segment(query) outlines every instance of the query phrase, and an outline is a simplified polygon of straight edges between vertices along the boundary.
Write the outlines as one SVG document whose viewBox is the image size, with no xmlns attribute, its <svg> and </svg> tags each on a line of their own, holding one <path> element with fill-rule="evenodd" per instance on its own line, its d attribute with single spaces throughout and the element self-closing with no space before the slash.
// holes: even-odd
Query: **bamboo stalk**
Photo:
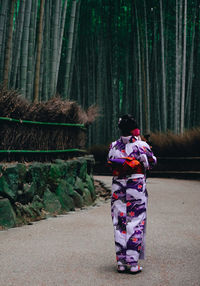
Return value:
<svg viewBox="0 0 200 286">
<path fill-rule="evenodd" d="M 183 52 L 183 60 L 182 67 L 183 65 L 182 80 L 182 89 L 181 104 L 181 108 L 180 125 L 180 132 L 183 133 L 185 124 L 184 125 L 185 117 L 185 98 L 186 76 L 186 45 L 187 27 L 187 0 L 185 0 L 184 18 L 184 35 Z"/>
<path fill-rule="evenodd" d="M 144 101 L 145 103 L 146 101 L 146 106 L 145 110 L 146 116 L 146 124 L 145 128 L 146 133 L 149 133 L 150 131 L 150 111 L 151 113 L 150 106 L 150 90 L 149 84 L 150 86 L 149 79 L 149 61 L 148 44 L 148 37 L 147 32 L 148 34 L 147 27 L 147 21 L 146 4 L 146 0 L 144 0 L 144 16 L 145 34 L 145 38 L 146 56 L 146 77 L 144 86 L 146 85 L 144 94 L 146 95 Z"/>
<path fill-rule="evenodd" d="M 30 24 L 31 7 L 32 1 L 33 0 L 30 0 L 25 2 L 25 14 L 23 32 L 22 39 L 21 54 L 21 58 L 20 67 L 21 65 L 20 74 L 20 90 L 23 95 L 26 96 L 26 91 L 27 73 L 28 54 L 29 30 Z"/>
<path fill-rule="evenodd" d="M 26 91 L 27 89 L 26 95 L 27 99 L 31 102 L 33 101 L 33 98 L 34 94 L 33 94 L 35 69 L 35 51 L 36 41 L 35 37 L 36 31 L 35 33 L 36 27 L 37 10 L 38 4 L 38 0 L 34 0 L 36 1 L 32 1 L 31 15 L 30 22 L 29 34 L 28 53 L 27 72 L 27 76 Z"/>
<path fill-rule="evenodd" d="M 8 1 L 2 1 L 1 5 L 0 14 L 0 58 L 2 62 L 3 60 L 3 54 L 5 53 L 2 53 L 3 41 L 5 31 L 5 27 L 7 15 L 8 5 Z"/>
<path fill-rule="evenodd" d="M 143 131 L 143 120 L 142 103 L 143 105 L 142 98 L 142 72 L 141 65 L 142 67 L 141 60 L 141 53 L 140 36 L 140 30 L 139 26 L 138 15 L 137 11 L 136 2 L 135 3 L 135 10 L 136 18 L 137 30 L 137 34 L 138 54 L 138 58 L 139 74 L 139 83 L 138 81 L 139 89 L 139 102 L 140 118 L 140 127 L 142 133 Z"/>
<path fill-rule="evenodd" d="M 54 5 L 52 9 L 52 13 L 51 17 L 52 21 L 51 30 L 52 28 L 51 39 L 52 44 L 51 49 L 52 50 L 51 57 L 51 68 L 50 73 L 49 92 L 51 98 L 55 93 L 56 91 L 56 77 L 57 63 L 58 45 L 59 37 L 58 33 L 59 21 L 59 5 L 61 0 L 56 0 L 58 1 L 53 1 Z"/>
<path fill-rule="evenodd" d="M 13 54 L 12 61 L 11 74 L 11 78 L 10 83 L 11 87 L 15 88 L 16 86 L 16 82 L 17 76 L 18 66 L 20 55 L 21 42 L 23 29 L 24 18 L 25 0 L 21 0 L 19 4 L 19 9 L 18 14 L 16 20 L 16 27 L 14 32 L 13 47 Z"/>
<path fill-rule="evenodd" d="M 5 60 L 4 69 L 4 78 L 3 76 L 4 85 L 8 87 L 9 85 L 9 81 L 8 83 L 9 77 L 9 70 L 10 64 L 9 66 L 10 60 L 11 50 L 12 46 L 13 28 L 13 21 L 14 13 L 15 1 L 17 0 L 12 0 L 11 3 L 10 13 L 9 30 L 8 38 L 6 48 Z"/>
<path fill-rule="evenodd" d="M 38 38 L 37 52 L 36 65 L 35 77 L 34 88 L 34 94 L 33 101 L 34 103 L 38 103 L 39 95 L 39 86 L 40 68 L 41 54 L 42 44 L 42 40 L 43 24 L 44 6 L 44 0 L 41 0 L 40 3 L 40 19 L 39 23 Z"/>
<path fill-rule="evenodd" d="M 75 127 L 79 127 L 83 128 L 86 126 L 83 124 L 67 123 L 63 123 L 47 122 L 33 121 L 21 119 L 17 119 L 6 117 L 0 117 L 0 121 L 4 121 L 13 122 L 24 124 L 22 123 L 34 125 L 36 124 L 37 125 L 43 125 L 60 126 Z"/>
<path fill-rule="evenodd" d="M 64 2 L 64 6 L 62 10 L 63 10 L 61 20 L 61 25 L 60 32 L 59 43 L 58 58 L 57 62 L 56 77 L 56 84 L 58 80 L 59 66 L 60 68 L 61 57 L 61 53 L 63 41 L 63 37 L 65 26 L 66 16 L 68 0 L 65 0 Z"/>
<path fill-rule="evenodd" d="M 75 18 L 74 36 L 73 43 L 72 56 L 70 70 L 69 81 L 69 85 L 68 92 L 70 98 L 71 89 L 72 85 L 72 81 L 73 75 L 74 66 L 76 51 L 77 42 L 78 30 L 79 20 L 80 10 L 81 0 L 79 0 L 77 4 L 77 6 Z"/>
<path fill-rule="evenodd" d="M 44 24 L 44 40 L 43 44 L 44 56 L 44 69 L 43 88 L 43 100 L 46 101 L 49 99 L 49 84 L 50 66 L 50 1 L 48 0 L 46 0 L 44 10 L 45 8 L 44 14 L 45 12 L 44 19 L 45 23 Z"/>
<path fill-rule="evenodd" d="M 161 26 L 161 45 L 162 63 L 162 84 L 163 100 L 162 98 L 163 106 L 162 110 L 163 114 L 163 131 L 166 132 L 167 128 L 167 110 L 166 93 L 166 79 L 165 62 L 165 46 L 164 35 L 163 18 L 163 9 L 162 0 L 160 0 L 160 14 L 161 22 L 160 20 Z"/>
<path fill-rule="evenodd" d="M 68 45 L 67 49 L 66 66 L 66 70 L 64 80 L 64 88 L 63 95 L 64 93 L 64 98 L 69 98 L 68 90 L 69 90 L 70 71 L 72 56 L 73 42 L 74 36 L 75 18 L 76 13 L 77 1 L 75 0 L 73 0 L 72 4 L 70 20 L 69 32 Z"/>
</svg>

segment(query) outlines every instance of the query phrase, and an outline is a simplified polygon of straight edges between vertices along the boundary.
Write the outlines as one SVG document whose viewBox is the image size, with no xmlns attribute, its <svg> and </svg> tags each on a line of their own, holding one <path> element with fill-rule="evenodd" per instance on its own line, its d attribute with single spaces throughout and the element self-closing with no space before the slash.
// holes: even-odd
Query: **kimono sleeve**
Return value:
<svg viewBox="0 0 200 286">
<path fill-rule="evenodd" d="M 150 146 L 145 142 L 144 141 L 140 141 L 139 148 L 139 161 L 143 163 L 144 167 L 147 169 L 151 169 L 156 165 L 157 161 L 157 160 L 152 151 Z"/>
</svg>

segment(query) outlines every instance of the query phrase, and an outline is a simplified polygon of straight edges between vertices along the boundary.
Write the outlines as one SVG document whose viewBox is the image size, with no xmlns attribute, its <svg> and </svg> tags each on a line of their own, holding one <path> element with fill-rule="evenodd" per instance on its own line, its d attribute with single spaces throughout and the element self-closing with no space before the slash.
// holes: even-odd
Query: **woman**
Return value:
<svg viewBox="0 0 200 286">
<path fill-rule="evenodd" d="M 116 255 L 118 270 L 119 273 L 127 272 L 134 274 L 141 272 L 142 268 L 138 264 L 138 259 L 144 259 L 146 220 L 147 201 L 146 178 L 146 170 L 151 169 L 156 163 L 156 159 L 151 150 L 150 146 L 140 138 L 140 132 L 136 120 L 130 115 L 124 115 L 119 120 L 118 126 L 121 131 L 122 136 L 116 141 L 111 144 L 109 154 L 109 161 L 108 162 L 112 168 L 113 174 L 111 205 L 111 213 L 113 222 L 115 239 Z"/>
</svg>

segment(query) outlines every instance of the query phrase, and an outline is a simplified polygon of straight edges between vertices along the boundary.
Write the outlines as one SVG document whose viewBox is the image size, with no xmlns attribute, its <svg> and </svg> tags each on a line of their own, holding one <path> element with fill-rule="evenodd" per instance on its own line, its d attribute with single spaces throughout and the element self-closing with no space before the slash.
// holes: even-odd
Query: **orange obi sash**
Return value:
<svg viewBox="0 0 200 286">
<path fill-rule="evenodd" d="M 128 176 L 132 174 L 144 174 L 144 169 L 140 162 L 133 157 L 122 157 L 124 158 L 111 159 L 108 161 L 108 165 L 111 167 L 112 173 L 113 176 L 124 177 Z"/>
</svg>

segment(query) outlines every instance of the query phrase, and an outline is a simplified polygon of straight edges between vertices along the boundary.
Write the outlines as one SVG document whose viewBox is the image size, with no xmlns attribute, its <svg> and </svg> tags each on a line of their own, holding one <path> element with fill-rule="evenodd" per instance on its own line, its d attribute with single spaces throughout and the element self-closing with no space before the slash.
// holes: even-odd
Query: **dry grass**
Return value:
<svg viewBox="0 0 200 286">
<path fill-rule="evenodd" d="M 24 124 L 4 121 L 0 121 L 0 149 L 7 150 L 59 150 L 75 148 L 81 149 L 85 149 L 87 131 L 77 127 L 52 126 Z M 58 97 L 53 98 L 46 102 L 35 104 L 31 104 L 22 97 L 21 97 L 17 91 L 13 90 L 6 90 L 2 85 L 0 88 L 0 117 L 7 117 L 11 118 L 45 122 L 66 123 L 85 124 L 86 126 L 94 121 L 98 114 L 97 108 L 95 106 L 91 106 L 88 111 L 84 111 L 76 102 L 63 100 Z M 44 160 L 48 160 L 46 155 L 41 157 L 42 156 L 30 155 L 26 158 L 21 155 L 11 155 L 5 159 L 11 161 L 16 159 L 20 161 L 25 159 L 29 161 L 34 159 L 42 161 Z M 67 158 L 71 155 L 68 153 L 64 155 L 59 155 L 59 158 Z M 0 160 L 4 160 L 6 155 L 1 155 Z"/>
<path fill-rule="evenodd" d="M 161 157 L 200 157 L 200 128 L 196 128 L 186 131 L 182 134 L 177 135 L 171 132 L 163 133 L 152 133 L 150 138 L 153 149 L 154 152 L 156 156 Z"/>
</svg>

